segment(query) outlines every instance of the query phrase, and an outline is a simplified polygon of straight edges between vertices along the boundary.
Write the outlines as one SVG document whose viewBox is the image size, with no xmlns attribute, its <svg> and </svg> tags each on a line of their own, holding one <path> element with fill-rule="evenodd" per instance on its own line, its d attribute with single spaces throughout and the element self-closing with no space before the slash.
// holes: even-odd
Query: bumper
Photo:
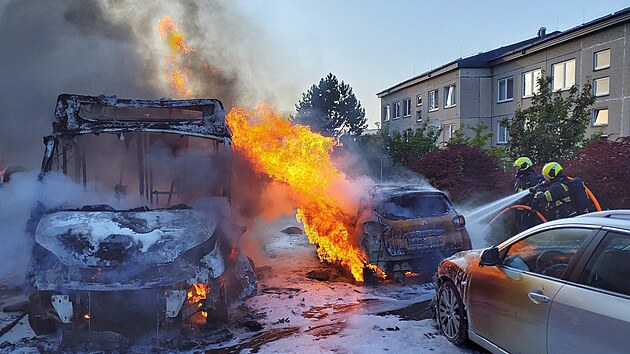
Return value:
<svg viewBox="0 0 630 354">
<path fill-rule="evenodd" d="M 37 296 L 42 302 L 42 307 L 47 308 L 48 317 L 63 324 L 71 325 L 72 329 L 106 332 L 115 332 L 131 338 L 144 334 L 149 330 L 157 331 L 170 325 L 188 320 L 198 324 L 205 324 L 205 312 L 217 306 L 220 284 L 219 280 L 212 280 L 210 284 L 198 283 L 190 285 L 184 282 L 173 287 L 148 289 L 117 291 L 70 291 L 62 293 L 50 292 L 38 292 Z M 198 293 L 196 289 L 204 289 Z"/>
</svg>

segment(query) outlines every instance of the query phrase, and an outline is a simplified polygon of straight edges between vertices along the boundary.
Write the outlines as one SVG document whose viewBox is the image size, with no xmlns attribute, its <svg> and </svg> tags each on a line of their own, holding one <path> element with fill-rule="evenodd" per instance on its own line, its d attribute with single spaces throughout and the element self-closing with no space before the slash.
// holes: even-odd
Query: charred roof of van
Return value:
<svg viewBox="0 0 630 354">
<path fill-rule="evenodd" d="M 114 96 L 90 96 L 70 94 L 62 94 L 58 96 L 55 112 L 55 119 L 53 123 L 53 136 L 69 138 L 84 134 L 138 132 L 138 131 L 189 135 L 222 140 L 231 138 L 231 133 L 226 123 L 224 107 L 220 101 L 215 99 L 188 99 L 182 100 L 162 99 L 156 100 L 134 99 L 121 99 Z"/>
</svg>

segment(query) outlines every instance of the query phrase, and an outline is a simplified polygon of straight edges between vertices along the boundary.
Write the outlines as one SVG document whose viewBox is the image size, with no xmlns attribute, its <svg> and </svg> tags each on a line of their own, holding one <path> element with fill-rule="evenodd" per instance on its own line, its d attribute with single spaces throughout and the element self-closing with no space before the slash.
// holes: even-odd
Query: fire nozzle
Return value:
<svg viewBox="0 0 630 354">
<path fill-rule="evenodd" d="M 547 183 L 547 181 L 545 180 L 541 181 L 541 182 L 534 186 L 529 188 L 529 192 L 530 194 L 534 194 L 542 189 Z"/>
</svg>

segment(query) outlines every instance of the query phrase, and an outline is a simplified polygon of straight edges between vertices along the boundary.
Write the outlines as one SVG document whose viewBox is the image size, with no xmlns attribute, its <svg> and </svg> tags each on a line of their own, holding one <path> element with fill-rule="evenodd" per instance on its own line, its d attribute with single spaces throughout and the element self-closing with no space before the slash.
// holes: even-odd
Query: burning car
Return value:
<svg viewBox="0 0 630 354">
<path fill-rule="evenodd" d="M 440 261 L 460 251 L 471 249 L 471 242 L 465 227 L 465 218 L 454 209 L 450 200 L 443 192 L 435 189 L 419 187 L 414 185 L 379 185 L 370 194 L 369 200 L 365 200 L 360 210 L 357 225 L 362 238 L 361 246 L 368 258 L 369 263 L 377 266 L 395 280 L 404 281 L 406 274 L 415 273 L 428 280 L 435 272 Z"/>
<path fill-rule="evenodd" d="M 230 154 L 231 134 L 226 124 L 222 102 L 211 99 L 174 100 L 135 100 L 62 94 L 58 97 L 52 135 L 44 138 L 45 150 L 40 178 L 46 183 L 48 177 L 64 178 L 81 192 L 62 205 L 52 207 L 39 204 L 32 213 L 29 230 L 34 238 L 32 269 L 28 276 L 29 323 L 37 334 L 55 331 L 61 326 L 94 331 L 111 331 L 130 336 L 147 328 L 158 332 L 171 324 L 186 322 L 215 325 L 226 319 L 229 301 L 250 296 L 256 292 L 256 280 L 251 262 L 238 248 L 232 246 L 221 222 L 230 204 Z"/>
</svg>

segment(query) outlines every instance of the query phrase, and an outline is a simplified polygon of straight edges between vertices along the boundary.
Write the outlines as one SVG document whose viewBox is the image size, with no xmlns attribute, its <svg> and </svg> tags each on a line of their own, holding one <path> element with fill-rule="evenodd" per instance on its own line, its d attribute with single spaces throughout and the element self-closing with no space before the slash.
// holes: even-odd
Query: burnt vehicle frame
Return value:
<svg viewBox="0 0 630 354">
<path fill-rule="evenodd" d="M 170 100 L 144 100 L 62 94 L 58 97 L 52 135 L 44 138 L 45 150 L 40 176 L 43 181 L 50 172 L 57 171 L 86 189 L 94 177 L 119 201 L 132 196 L 142 203 L 132 208 L 118 209 L 102 204 L 48 208 L 39 203 L 33 210 L 28 229 L 34 239 L 32 270 L 28 273 L 29 321 L 36 334 L 49 333 L 64 328 L 110 331 L 132 336 L 150 329 L 156 332 L 173 324 L 186 321 L 213 326 L 220 325 L 227 319 L 228 301 L 253 295 L 256 288 L 252 262 L 239 250 L 232 246 L 219 225 L 205 220 L 204 214 L 184 203 L 200 196 L 221 198 L 229 207 L 230 195 L 230 163 L 231 133 L 226 123 L 222 102 L 212 99 Z M 194 181 L 187 186 L 181 181 L 187 171 L 166 172 L 177 169 L 175 165 L 160 169 L 160 154 L 151 161 L 145 160 L 156 144 L 175 161 L 177 156 L 195 145 L 202 154 L 191 163 L 200 168 L 207 167 L 216 182 Z M 132 173 L 123 170 L 126 161 L 122 158 L 119 174 L 112 178 L 103 175 L 117 173 L 95 169 L 88 155 L 105 156 L 100 162 L 107 164 L 116 157 L 115 151 L 134 151 Z M 104 145 L 90 145 L 95 138 L 108 137 Z M 124 184 L 123 179 L 133 179 L 135 173 L 138 184 Z"/>
<path fill-rule="evenodd" d="M 370 264 L 378 266 L 389 277 L 403 283 L 409 274 L 429 282 L 435 272 L 440 261 L 460 251 L 471 249 L 471 241 L 465 226 L 465 218 L 456 211 L 446 194 L 436 189 L 409 184 L 385 184 L 375 186 L 368 199 L 363 200 L 356 223 L 361 245 L 366 254 Z M 371 268 L 365 268 L 364 273 L 369 282 L 375 282 L 376 276 Z M 392 212 L 386 209 L 392 207 L 399 210 Z"/>
</svg>

